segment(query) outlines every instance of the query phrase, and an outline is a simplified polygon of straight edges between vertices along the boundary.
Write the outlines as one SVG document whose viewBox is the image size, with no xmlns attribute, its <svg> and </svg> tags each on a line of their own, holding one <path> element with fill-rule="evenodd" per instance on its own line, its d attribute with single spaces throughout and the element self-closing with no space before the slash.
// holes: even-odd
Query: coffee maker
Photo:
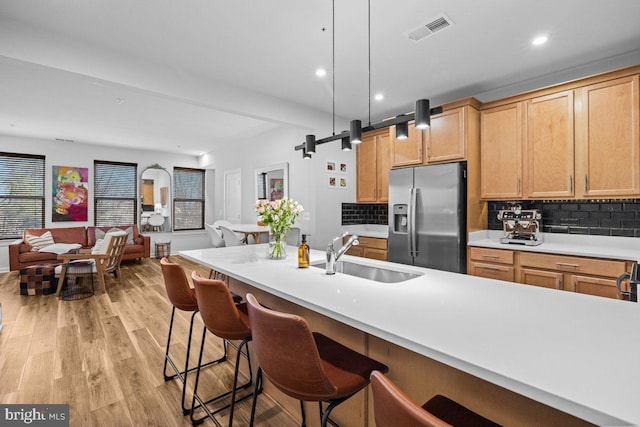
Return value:
<svg viewBox="0 0 640 427">
<path fill-rule="evenodd" d="M 517 244 L 531 246 L 540 245 L 543 241 L 542 232 L 541 215 L 540 211 L 536 209 L 522 209 L 520 205 L 513 205 L 510 209 L 500 210 L 498 214 L 498 219 L 502 221 L 504 234 L 500 241 L 501 243 L 512 244 Z"/>
</svg>

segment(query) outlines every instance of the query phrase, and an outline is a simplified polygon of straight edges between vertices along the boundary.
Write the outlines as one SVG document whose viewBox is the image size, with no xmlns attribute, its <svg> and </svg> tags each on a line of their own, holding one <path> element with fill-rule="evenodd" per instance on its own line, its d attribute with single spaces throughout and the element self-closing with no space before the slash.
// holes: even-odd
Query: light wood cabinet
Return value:
<svg viewBox="0 0 640 427">
<path fill-rule="evenodd" d="M 518 273 L 517 282 L 535 286 L 561 290 L 564 288 L 564 273 L 542 270 L 538 270 L 526 268 L 519 268 Z"/>
<path fill-rule="evenodd" d="M 640 194 L 640 123 L 639 114 L 640 108 L 638 74 L 586 86 L 580 89 L 576 112 L 576 132 L 578 161 L 577 165 L 579 194 L 583 197 L 605 197 L 636 196 Z"/>
<path fill-rule="evenodd" d="M 481 112 L 481 162 L 480 182 L 481 186 L 481 197 L 485 199 L 522 199 L 522 152 L 524 132 L 524 102 L 518 102 L 488 109 Z"/>
<path fill-rule="evenodd" d="M 386 261 L 387 259 L 388 247 L 388 243 L 387 239 L 362 236 L 359 239 L 359 245 L 350 247 L 346 254 L 356 256 L 379 260 Z M 351 237 L 348 235 L 343 238 L 343 244 Z"/>
<path fill-rule="evenodd" d="M 415 128 L 414 121 L 408 122 L 408 138 L 403 140 L 396 139 L 395 134 L 396 136 L 395 126 L 390 127 L 390 138 L 391 144 L 390 148 L 391 154 L 391 167 L 398 167 L 414 165 L 419 165 L 423 163 L 423 131 Z"/>
<path fill-rule="evenodd" d="M 388 202 L 388 174 L 391 166 L 390 155 L 390 151 L 389 128 L 366 133 L 363 137 L 362 143 L 358 144 L 356 149 L 357 173 L 356 194 L 357 202 L 374 202 L 383 203 Z"/>
<path fill-rule="evenodd" d="M 466 125 L 467 107 L 459 107 L 431 117 L 431 124 L 429 128 L 424 131 L 426 154 L 425 162 L 429 164 L 446 162 L 461 161 L 466 159 Z"/>
<path fill-rule="evenodd" d="M 566 198 L 574 196 L 574 92 L 570 90 L 531 99 L 527 103 L 526 173 L 527 179 L 526 198 Z"/>
<path fill-rule="evenodd" d="M 616 287 L 616 279 L 576 275 L 570 275 L 571 290 L 574 292 L 617 299 L 621 298 Z"/>
<path fill-rule="evenodd" d="M 515 282 L 514 251 L 474 247 L 468 248 L 468 274 L 476 276 L 500 280 Z"/>
</svg>

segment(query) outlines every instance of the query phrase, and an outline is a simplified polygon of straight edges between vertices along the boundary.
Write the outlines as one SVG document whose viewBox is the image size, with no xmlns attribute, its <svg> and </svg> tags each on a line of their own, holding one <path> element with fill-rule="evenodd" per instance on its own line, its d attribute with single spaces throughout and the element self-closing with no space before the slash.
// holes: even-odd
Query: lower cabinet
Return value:
<svg viewBox="0 0 640 427">
<path fill-rule="evenodd" d="M 572 256 L 538 253 L 522 251 L 470 247 L 468 251 L 468 274 L 483 277 L 512 281 L 529 285 L 618 299 L 621 298 L 616 288 L 616 278 L 626 271 L 630 271 L 632 262 L 626 261 Z M 628 288 L 628 283 L 623 283 L 624 288 Z"/>
<path fill-rule="evenodd" d="M 387 259 L 387 239 L 382 238 L 364 237 L 359 237 L 359 245 L 353 246 L 346 252 L 346 254 L 356 256 L 379 260 L 386 261 Z M 346 242 L 350 236 L 348 235 L 343 238 L 343 242 Z"/>
</svg>

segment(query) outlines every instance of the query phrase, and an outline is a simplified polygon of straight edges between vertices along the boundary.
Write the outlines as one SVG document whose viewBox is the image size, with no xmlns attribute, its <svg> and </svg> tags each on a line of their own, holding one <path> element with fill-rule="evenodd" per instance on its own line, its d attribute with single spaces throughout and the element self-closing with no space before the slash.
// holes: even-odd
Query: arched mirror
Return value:
<svg viewBox="0 0 640 427">
<path fill-rule="evenodd" d="M 168 171 L 159 165 L 155 164 L 145 169 L 142 173 L 140 186 L 141 190 L 141 218 L 140 223 L 142 232 L 166 232 L 171 231 L 171 226 L 172 222 L 171 215 L 171 177 Z"/>
<path fill-rule="evenodd" d="M 260 200 L 265 199 L 271 201 L 284 198 L 288 198 L 288 163 L 282 163 L 256 169 L 255 173 L 256 179 L 256 199 Z"/>
</svg>

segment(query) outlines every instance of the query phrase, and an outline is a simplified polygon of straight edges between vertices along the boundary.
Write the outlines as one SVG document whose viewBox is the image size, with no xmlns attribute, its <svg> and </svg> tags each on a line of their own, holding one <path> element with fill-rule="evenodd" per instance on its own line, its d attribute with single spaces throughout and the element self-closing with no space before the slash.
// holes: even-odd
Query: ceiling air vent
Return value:
<svg viewBox="0 0 640 427">
<path fill-rule="evenodd" d="M 428 37 L 438 32 L 455 25 L 453 21 L 444 13 L 441 13 L 424 24 L 419 27 L 412 30 L 406 33 L 409 39 L 416 42 Z"/>
</svg>

